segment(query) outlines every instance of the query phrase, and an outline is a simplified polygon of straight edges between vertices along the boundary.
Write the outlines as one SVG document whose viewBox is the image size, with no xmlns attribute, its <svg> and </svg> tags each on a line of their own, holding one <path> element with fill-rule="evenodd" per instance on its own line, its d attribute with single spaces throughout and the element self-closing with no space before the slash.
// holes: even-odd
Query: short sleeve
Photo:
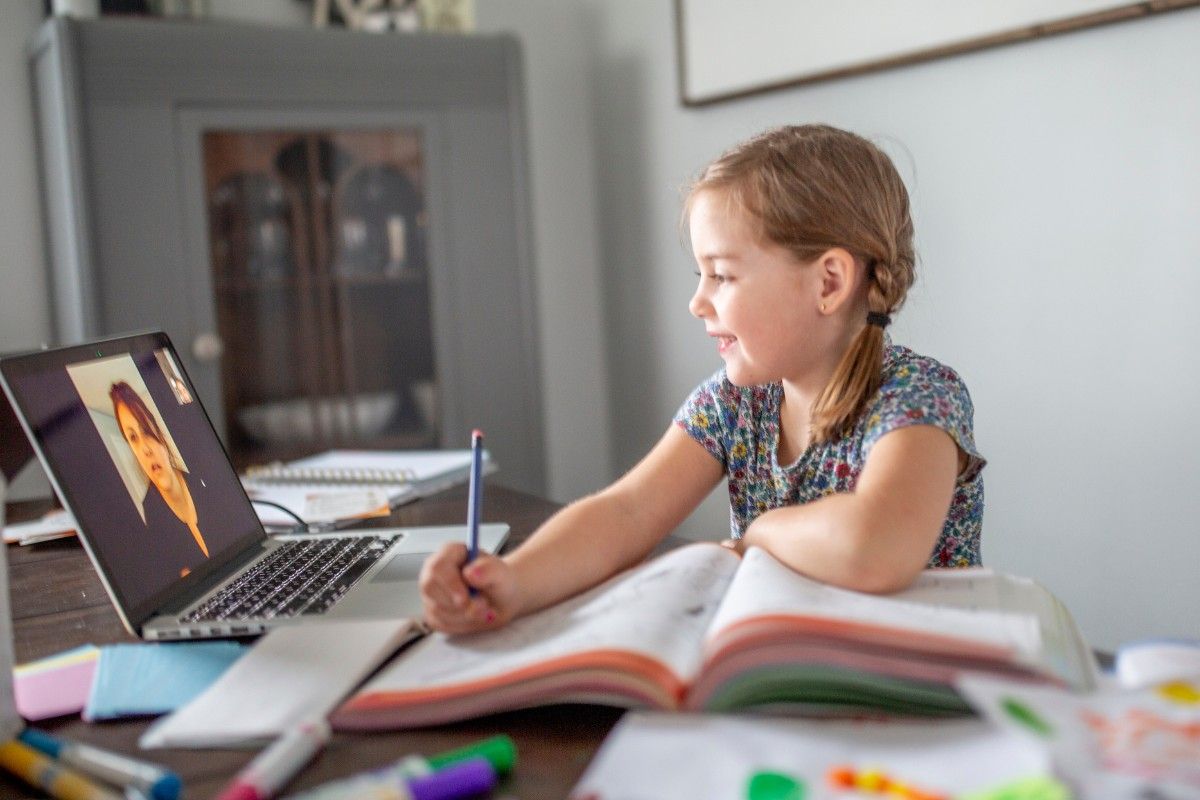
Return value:
<svg viewBox="0 0 1200 800">
<path fill-rule="evenodd" d="M 693 390 L 674 416 L 673 422 L 711 453 L 723 466 L 727 465 L 728 455 L 732 446 L 731 432 L 736 423 L 736 400 L 730 397 L 732 387 L 725 377 L 724 370 L 720 370 Z M 730 418 L 731 407 L 733 415 L 732 422 Z"/>
<path fill-rule="evenodd" d="M 929 425 L 945 430 L 969 459 L 959 478 L 959 482 L 967 482 L 977 476 L 987 462 L 976 448 L 973 430 L 973 404 L 965 384 L 954 370 L 931 359 L 917 358 L 901 364 L 888 372 L 875 400 L 868 410 L 862 442 L 862 455 L 865 460 L 871 448 L 883 436 L 892 431 L 913 425 Z"/>
</svg>

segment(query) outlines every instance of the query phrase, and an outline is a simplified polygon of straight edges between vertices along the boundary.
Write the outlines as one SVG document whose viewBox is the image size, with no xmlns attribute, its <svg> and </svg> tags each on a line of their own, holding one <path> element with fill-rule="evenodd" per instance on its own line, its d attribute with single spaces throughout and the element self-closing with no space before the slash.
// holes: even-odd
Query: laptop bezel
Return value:
<svg viewBox="0 0 1200 800">
<path fill-rule="evenodd" d="M 160 330 L 119 336 L 82 344 L 0 357 L 0 381 L 40 462 L 64 507 L 79 521 L 74 495 L 59 481 L 56 465 L 51 462 L 29 422 L 30 415 L 14 384 L 23 376 L 63 368 L 74 363 L 166 348 L 171 353 L 192 396 L 198 398 L 195 388 L 167 334 Z M 93 547 L 81 524 L 77 533 L 126 628 L 139 637 L 143 624 L 166 610 L 187 605 L 212 586 L 215 578 L 228 576 L 234 565 L 241 565 L 257 554 L 269 537 L 253 511 L 254 527 L 186 576 L 172 581 L 163 589 L 137 604 L 131 604 L 111 580 L 112 568 Z M 231 471 L 236 475 L 227 451 L 202 403 L 197 398 L 197 404 Z M 237 487 L 248 507 L 250 502 L 240 480 L 236 480 Z"/>
</svg>

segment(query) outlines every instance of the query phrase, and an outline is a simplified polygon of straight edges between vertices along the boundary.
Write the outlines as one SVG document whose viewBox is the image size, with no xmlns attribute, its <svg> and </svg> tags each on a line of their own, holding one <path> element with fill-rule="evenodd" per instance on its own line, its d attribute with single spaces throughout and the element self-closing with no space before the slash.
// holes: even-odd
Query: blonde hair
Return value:
<svg viewBox="0 0 1200 800">
<path fill-rule="evenodd" d="M 903 182 L 887 155 L 863 137 L 822 124 L 773 128 L 733 148 L 711 163 L 689 189 L 682 218 L 686 221 L 697 194 L 712 191 L 747 213 L 762 239 L 788 249 L 798 261 L 808 264 L 833 247 L 844 248 L 866 267 L 868 312 L 891 315 L 900 308 L 915 277 L 915 256 L 909 198 Z M 884 340 L 883 327 L 867 323 L 856 335 L 811 410 L 811 432 L 815 441 L 831 441 L 849 433 L 881 384 Z"/>
</svg>

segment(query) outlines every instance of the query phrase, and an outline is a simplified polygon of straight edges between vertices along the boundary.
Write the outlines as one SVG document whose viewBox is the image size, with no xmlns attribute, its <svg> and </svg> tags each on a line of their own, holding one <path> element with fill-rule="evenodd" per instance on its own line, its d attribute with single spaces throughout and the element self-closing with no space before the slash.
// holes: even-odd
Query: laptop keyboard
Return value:
<svg viewBox="0 0 1200 800">
<path fill-rule="evenodd" d="M 181 618 L 182 622 L 191 622 L 286 617 L 324 612 L 346 593 L 349 589 L 388 549 L 395 540 L 394 535 L 287 541 L 201 605 Z"/>
</svg>

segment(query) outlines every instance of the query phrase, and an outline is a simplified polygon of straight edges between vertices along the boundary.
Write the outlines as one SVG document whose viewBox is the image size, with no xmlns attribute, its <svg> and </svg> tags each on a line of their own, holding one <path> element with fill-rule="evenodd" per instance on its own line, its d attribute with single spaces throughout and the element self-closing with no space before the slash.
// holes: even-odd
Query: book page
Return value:
<svg viewBox="0 0 1200 800">
<path fill-rule="evenodd" d="M 907 631 L 954 637 L 1012 649 L 1033 659 L 1040 653 L 1042 641 L 1037 616 L 1024 609 L 1009 610 L 997 576 L 989 570 L 926 570 L 909 589 L 889 595 L 870 595 L 826 585 L 796 573 L 759 548 L 750 548 L 710 628 L 710 636 L 745 619 L 769 614 L 796 615 L 840 621 L 868 623 Z"/>
<path fill-rule="evenodd" d="M 515 621 L 495 631 L 457 636 L 434 634 L 398 658 L 364 687 L 362 693 L 407 691 L 474 682 L 577 653 L 605 650 L 634 651 L 658 660 L 682 679 L 689 679 L 699 669 L 701 637 L 738 565 L 737 555 L 717 545 L 697 544 L 676 549 L 646 564 L 636 567 L 581 595 Z"/>
</svg>

